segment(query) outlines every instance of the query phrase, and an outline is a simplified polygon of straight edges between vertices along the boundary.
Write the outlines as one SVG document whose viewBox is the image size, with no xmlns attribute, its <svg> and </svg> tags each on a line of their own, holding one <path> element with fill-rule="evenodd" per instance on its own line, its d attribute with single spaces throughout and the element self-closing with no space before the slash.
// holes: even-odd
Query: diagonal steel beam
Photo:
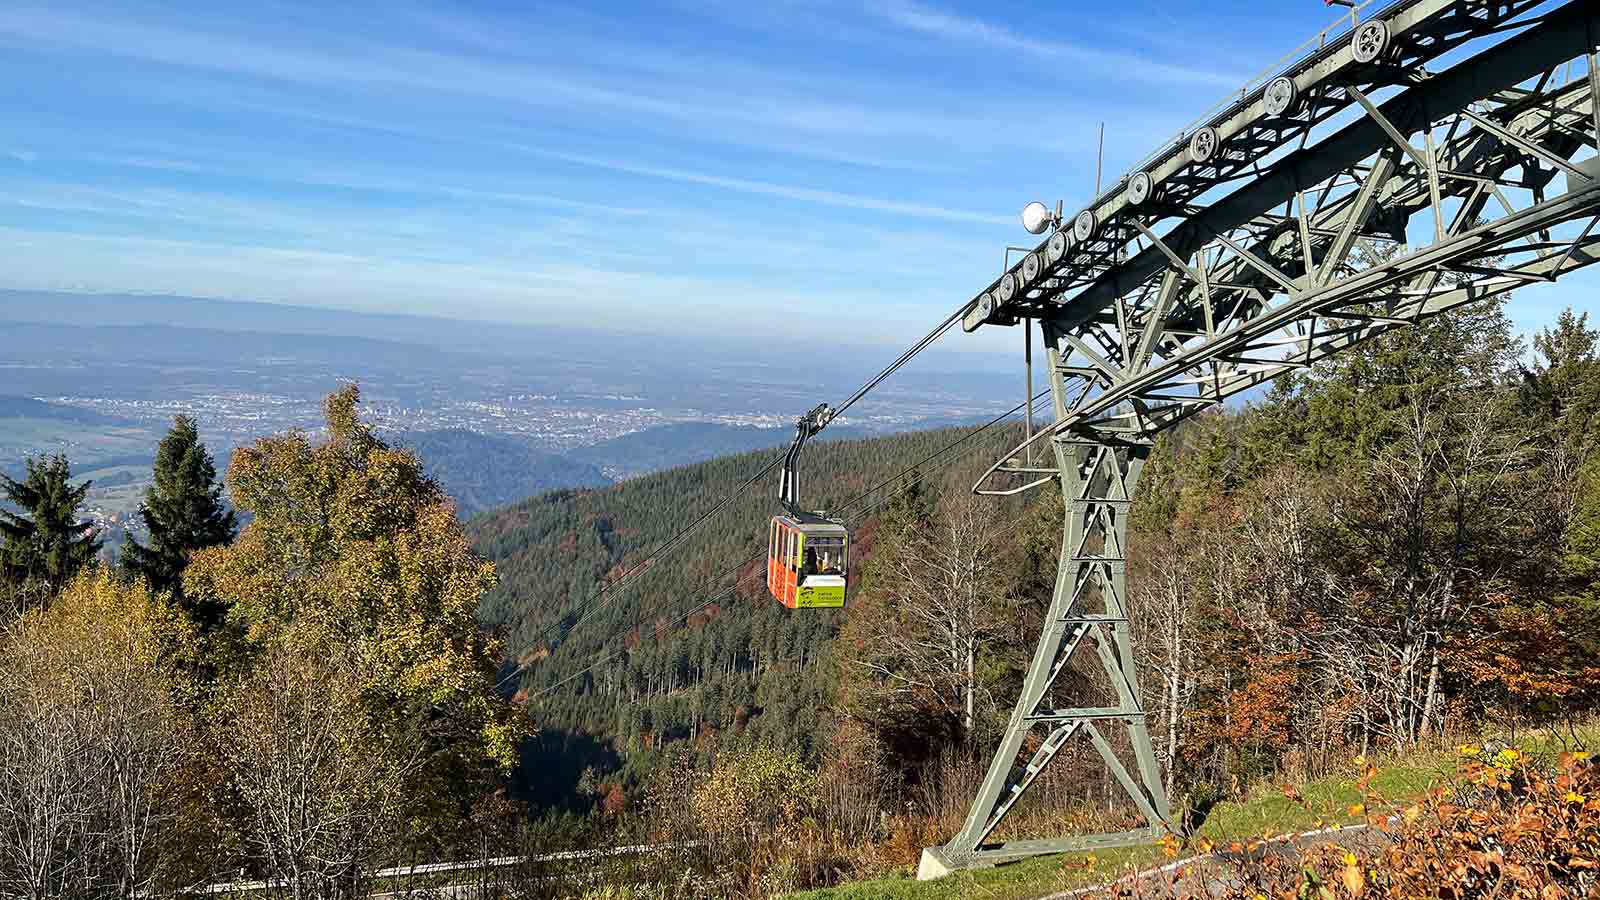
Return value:
<svg viewBox="0 0 1600 900">
<path fill-rule="evenodd" d="M 1520 136 L 1515 134 L 1489 118 L 1468 109 L 1462 113 L 1484 129 L 1508 143 L 1561 169 L 1569 175 L 1585 181 L 1594 181 L 1593 176 L 1578 167 L 1565 158 L 1555 154 Z"/>
</svg>

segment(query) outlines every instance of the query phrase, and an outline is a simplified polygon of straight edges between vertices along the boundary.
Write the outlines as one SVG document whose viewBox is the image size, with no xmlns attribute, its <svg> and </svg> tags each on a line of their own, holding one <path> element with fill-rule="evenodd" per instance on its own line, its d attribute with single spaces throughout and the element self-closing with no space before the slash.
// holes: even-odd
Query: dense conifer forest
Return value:
<svg viewBox="0 0 1600 900">
<path fill-rule="evenodd" d="M 766 743 L 815 755 L 833 730 L 828 723 L 834 693 L 830 645 L 845 614 L 831 610 L 790 612 L 766 595 L 764 555 L 768 525 L 777 508 L 775 472 L 742 492 L 674 550 L 640 571 L 639 562 L 742 485 L 772 459 L 774 451 L 760 451 L 663 471 L 602 490 L 559 491 L 535 497 L 468 523 L 477 548 L 496 562 L 502 581 L 483 602 L 483 619 L 505 630 L 509 658 L 527 670 L 514 677 L 542 732 L 540 740 L 565 748 L 594 748 L 577 734 L 614 742 L 636 777 L 649 770 L 656 751 L 684 741 L 706 752 L 729 743 Z M 874 547 L 874 533 L 882 511 L 913 484 L 969 475 L 973 466 L 1013 447 L 1022 431 L 1013 419 L 981 433 L 975 428 L 926 431 L 875 439 L 820 442 L 809 447 L 801 471 L 801 497 L 807 507 L 835 511 L 854 527 L 851 569 L 856 575 Z M 607 587 L 629 575 L 619 590 Z"/>
</svg>

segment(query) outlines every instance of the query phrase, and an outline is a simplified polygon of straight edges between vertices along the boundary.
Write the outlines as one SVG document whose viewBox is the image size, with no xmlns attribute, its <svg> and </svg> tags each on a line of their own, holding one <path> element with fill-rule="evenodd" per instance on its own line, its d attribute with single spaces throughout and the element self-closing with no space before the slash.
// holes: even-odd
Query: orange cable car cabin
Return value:
<svg viewBox="0 0 1600 900">
<path fill-rule="evenodd" d="M 846 605 L 848 537 L 846 528 L 839 523 L 813 516 L 789 514 L 774 517 L 770 528 L 768 563 L 768 588 L 773 597 L 789 609 L 842 608 Z"/>
<path fill-rule="evenodd" d="M 799 459 L 805 443 L 824 428 L 837 413 L 822 403 L 796 421 L 796 436 L 784 459 L 778 497 L 786 513 L 774 517 L 770 529 L 767 573 L 769 593 L 788 609 L 842 608 L 846 605 L 848 534 L 844 525 L 822 513 L 806 513 L 800 507 L 798 484 Z"/>
</svg>

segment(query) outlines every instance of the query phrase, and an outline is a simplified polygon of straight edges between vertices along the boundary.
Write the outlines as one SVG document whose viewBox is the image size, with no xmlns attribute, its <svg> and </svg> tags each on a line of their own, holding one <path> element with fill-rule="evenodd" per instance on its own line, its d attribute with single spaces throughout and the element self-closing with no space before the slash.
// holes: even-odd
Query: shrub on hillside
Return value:
<svg viewBox="0 0 1600 900">
<path fill-rule="evenodd" d="M 759 748 L 724 755 L 695 791 L 692 802 L 696 822 L 708 841 L 724 855 L 728 868 L 751 893 L 763 896 L 814 884 L 820 837 L 815 817 L 817 802 L 817 776 L 794 754 Z"/>
<path fill-rule="evenodd" d="M 1465 767 L 1464 778 L 1450 789 L 1436 791 L 1422 803 L 1401 810 L 1393 826 L 1384 823 L 1394 839 L 1393 847 L 1369 860 L 1331 859 L 1323 852 L 1317 870 L 1324 881 L 1335 877 L 1354 893 L 1364 881 L 1368 896 L 1411 897 L 1426 894 L 1468 896 L 1537 897 L 1543 900 L 1592 897 L 1600 893 L 1600 772 L 1584 752 L 1563 754 L 1555 766 L 1530 765 L 1518 750 L 1508 748 L 1485 759 L 1483 751 L 1469 747 L 1471 760 Z"/>
<path fill-rule="evenodd" d="M 1372 816 L 1373 838 L 1265 854 L 1237 853 L 1232 870 L 1201 876 L 1213 885 L 1226 883 L 1215 896 L 1230 900 L 1259 900 L 1263 898 L 1456 898 L 1526 898 L 1530 900 L 1575 900 L 1600 896 L 1600 770 L 1584 751 L 1564 753 L 1554 763 L 1532 764 L 1520 750 L 1465 747 L 1461 777 L 1414 804 Z M 1116 897 L 1167 896 L 1173 885 L 1154 886 L 1147 881 L 1117 887 Z M 1211 865 L 1195 864 L 1189 877 Z"/>
</svg>

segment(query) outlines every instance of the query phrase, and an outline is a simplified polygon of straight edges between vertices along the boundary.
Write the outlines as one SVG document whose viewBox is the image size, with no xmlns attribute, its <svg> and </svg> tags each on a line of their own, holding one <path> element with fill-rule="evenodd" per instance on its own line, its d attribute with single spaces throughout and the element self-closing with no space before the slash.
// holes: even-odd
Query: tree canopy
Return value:
<svg viewBox="0 0 1600 900">
<path fill-rule="evenodd" d="M 492 690 L 500 653 L 478 626 L 475 614 L 482 595 L 496 584 L 495 566 L 472 551 L 444 493 L 410 452 L 390 448 L 358 417 L 359 390 L 352 385 L 326 398 L 327 439 L 296 433 L 270 437 L 235 452 L 227 481 L 236 505 L 254 516 L 233 544 L 199 551 L 184 574 L 184 592 L 213 599 L 228 608 L 228 621 L 241 635 L 246 661 L 285 646 L 306 657 L 344 660 L 364 681 L 368 714 L 427 724 L 428 775 L 446 780 L 466 777 L 480 765 L 510 766 L 523 719 Z"/>
<path fill-rule="evenodd" d="M 122 562 L 132 572 L 143 577 L 154 590 L 181 592 L 181 577 L 193 552 L 231 542 L 236 528 L 234 513 L 227 507 L 210 452 L 200 440 L 194 418 L 180 415 L 159 445 L 154 465 L 153 481 L 138 512 L 148 532 L 148 546 L 131 539 L 123 549 Z"/>
<path fill-rule="evenodd" d="M 52 591 L 61 588 L 84 566 L 93 561 L 102 544 L 91 522 L 78 519 L 79 510 L 89 490 L 90 482 L 72 485 L 69 461 L 63 454 L 39 458 L 30 457 L 25 462 L 26 474 L 20 481 L 0 474 L 0 490 L 16 511 L 0 508 L 0 575 L 13 582 L 41 581 Z"/>
</svg>

